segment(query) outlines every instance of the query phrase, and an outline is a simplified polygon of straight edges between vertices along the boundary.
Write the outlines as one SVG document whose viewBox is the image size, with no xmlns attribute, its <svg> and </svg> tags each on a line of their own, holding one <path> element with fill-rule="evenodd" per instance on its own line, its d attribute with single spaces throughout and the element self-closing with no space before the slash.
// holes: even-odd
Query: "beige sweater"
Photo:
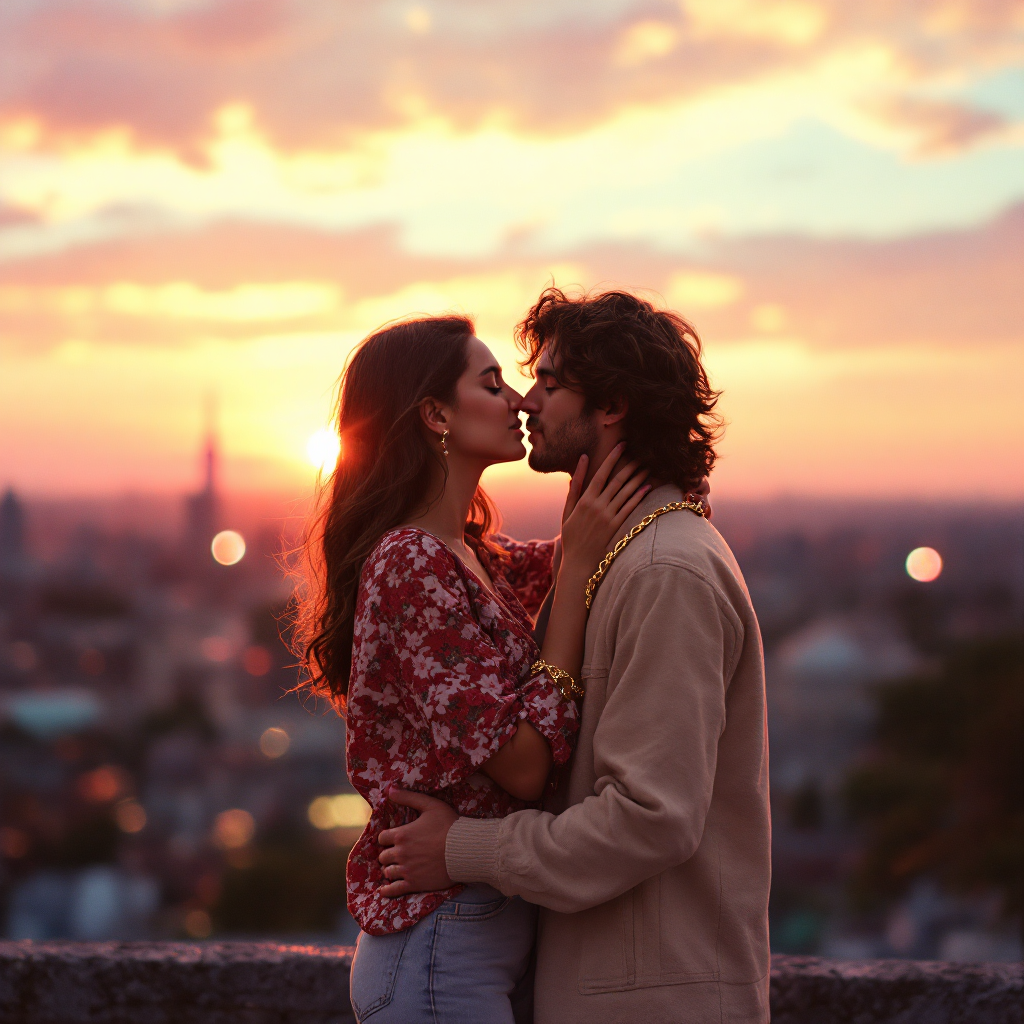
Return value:
<svg viewBox="0 0 1024 1024">
<path fill-rule="evenodd" d="M 758 626 L 740 570 L 725 542 L 710 523 L 685 510 L 664 514 L 629 544 L 608 572 L 596 596 L 587 629 L 584 675 L 586 691 L 580 736 L 569 775 L 545 811 L 527 810 L 499 820 L 459 819 L 448 835 L 446 860 L 453 880 L 485 883 L 540 905 L 535 1024 L 662 1024 L 768 1020 L 770 833 L 764 673 Z M 633 516 L 634 522 L 681 494 L 665 485 L 651 492 Z"/>
</svg>

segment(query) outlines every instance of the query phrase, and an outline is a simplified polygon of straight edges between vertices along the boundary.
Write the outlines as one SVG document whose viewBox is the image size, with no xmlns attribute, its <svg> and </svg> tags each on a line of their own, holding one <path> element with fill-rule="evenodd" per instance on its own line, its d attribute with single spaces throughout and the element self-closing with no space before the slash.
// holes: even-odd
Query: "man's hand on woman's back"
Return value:
<svg viewBox="0 0 1024 1024">
<path fill-rule="evenodd" d="M 459 816 L 447 803 L 424 794 L 391 788 L 387 798 L 393 803 L 415 809 L 420 814 L 414 821 L 399 827 L 382 831 L 378 837 L 378 843 L 384 848 L 378 858 L 389 881 L 378 890 L 384 896 L 395 897 L 418 892 L 442 890 L 450 887 L 454 884 L 447 871 L 445 859 L 445 848 L 448 831 Z"/>
</svg>

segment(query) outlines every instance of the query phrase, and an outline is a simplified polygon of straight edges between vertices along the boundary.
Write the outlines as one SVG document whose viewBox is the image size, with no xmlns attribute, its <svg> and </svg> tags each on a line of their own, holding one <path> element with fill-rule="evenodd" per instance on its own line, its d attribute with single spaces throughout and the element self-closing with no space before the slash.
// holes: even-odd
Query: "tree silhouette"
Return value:
<svg viewBox="0 0 1024 1024">
<path fill-rule="evenodd" d="M 867 842 L 852 884 L 855 901 L 865 907 L 900 894 L 915 877 L 929 874 L 952 892 L 999 892 L 1006 917 L 1019 917 L 1024 905 L 1024 637 L 1017 635 L 959 645 L 949 652 L 936 673 L 881 685 L 877 690 L 876 743 L 871 757 L 850 774 L 843 790 L 847 811 L 865 830 Z"/>
</svg>

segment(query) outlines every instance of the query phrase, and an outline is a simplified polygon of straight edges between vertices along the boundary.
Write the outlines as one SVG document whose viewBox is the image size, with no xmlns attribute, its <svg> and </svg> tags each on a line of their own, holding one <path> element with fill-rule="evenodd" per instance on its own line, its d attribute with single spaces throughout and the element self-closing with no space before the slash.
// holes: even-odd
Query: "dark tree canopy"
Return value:
<svg viewBox="0 0 1024 1024">
<path fill-rule="evenodd" d="M 881 685 L 877 691 L 877 732 L 873 756 L 850 774 L 845 787 L 845 804 L 852 818 L 866 829 L 867 843 L 854 882 L 854 895 L 863 906 L 898 894 L 916 877 L 927 873 L 953 892 L 998 891 L 1007 916 L 1019 916 L 1024 908 L 1021 871 L 1024 864 L 1024 637 L 1016 635 L 957 646 L 944 658 L 939 673 Z"/>
</svg>

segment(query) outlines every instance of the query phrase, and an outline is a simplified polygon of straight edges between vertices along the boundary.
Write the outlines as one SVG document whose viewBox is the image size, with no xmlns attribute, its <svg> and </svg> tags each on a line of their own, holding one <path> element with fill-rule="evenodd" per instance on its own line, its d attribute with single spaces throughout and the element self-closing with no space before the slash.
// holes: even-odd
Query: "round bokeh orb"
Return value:
<svg viewBox="0 0 1024 1024">
<path fill-rule="evenodd" d="M 268 758 L 275 759 L 285 755 L 290 745 L 290 737 L 286 730 L 279 727 L 270 727 L 264 731 L 260 738 L 259 745 L 262 752 Z"/>
<path fill-rule="evenodd" d="M 906 560 L 906 571 L 911 578 L 919 582 L 931 582 L 938 578 L 943 568 L 942 558 L 936 550 L 930 547 L 919 547 L 911 551 Z"/>
<path fill-rule="evenodd" d="M 221 565 L 233 565 L 239 562 L 245 554 L 246 548 L 244 539 L 238 532 L 231 530 L 225 530 L 218 533 L 213 539 L 211 546 L 211 551 L 214 559 Z"/>
</svg>

